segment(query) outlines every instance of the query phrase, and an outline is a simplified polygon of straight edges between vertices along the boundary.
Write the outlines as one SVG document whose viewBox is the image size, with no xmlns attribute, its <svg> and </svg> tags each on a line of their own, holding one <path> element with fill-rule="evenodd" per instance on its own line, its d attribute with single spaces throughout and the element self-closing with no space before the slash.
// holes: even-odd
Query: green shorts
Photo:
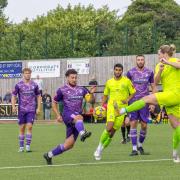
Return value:
<svg viewBox="0 0 180 180">
<path fill-rule="evenodd" d="M 106 126 L 108 122 L 114 122 L 114 126 L 112 127 L 116 130 L 117 130 L 121 127 L 123 123 L 125 118 L 125 114 L 120 116 L 117 116 L 116 118 L 115 111 L 113 105 L 109 105 L 107 108 L 107 117 Z"/>
<path fill-rule="evenodd" d="M 165 106 L 167 113 L 167 114 L 171 114 L 179 118 L 180 118 L 180 90 L 179 92 L 177 91 L 163 91 L 165 92 L 161 92 L 155 93 L 155 95 L 157 99 L 158 104 L 161 105 Z"/>
</svg>

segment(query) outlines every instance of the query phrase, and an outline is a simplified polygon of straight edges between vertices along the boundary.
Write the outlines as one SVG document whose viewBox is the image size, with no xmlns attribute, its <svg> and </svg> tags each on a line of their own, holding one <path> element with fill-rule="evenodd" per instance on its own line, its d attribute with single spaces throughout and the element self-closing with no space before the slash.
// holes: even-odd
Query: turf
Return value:
<svg viewBox="0 0 180 180">
<path fill-rule="evenodd" d="M 148 160 L 169 159 L 171 158 L 172 150 L 171 143 L 172 145 L 172 131 L 168 124 L 154 125 L 150 125 L 148 131 L 148 137 L 144 146 L 146 151 L 150 152 L 150 155 L 144 156 L 130 157 L 131 148 L 130 144 L 120 144 L 121 137 L 120 132 L 117 132 L 110 146 L 104 151 L 102 159 L 100 162 L 93 159 L 93 153 L 98 143 L 100 135 L 104 128 L 104 124 L 86 124 L 86 128 L 92 131 L 93 136 L 83 143 L 78 139 L 76 145 L 72 150 L 54 158 L 52 163 L 55 165 L 62 165 L 58 167 L 47 167 L 45 162 L 42 157 L 43 153 L 54 147 L 60 143 L 62 143 L 65 137 L 65 128 L 63 124 L 55 125 L 45 125 L 35 124 L 33 130 L 32 153 L 18 153 L 18 127 L 14 124 L 0 124 L 0 179 L 3 180 L 52 180 L 61 179 L 72 180 L 80 180 L 101 179 L 106 180 L 123 179 L 130 180 L 128 179 L 145 180 L 152 179 L 157 180 L 164 179 L 162 180 L 171 179 L 169 180 L 180 179 L 180 164 L 175 164 L 170 160 L 151 162 L 128 162 L 131 161 Z M 33 167 L 14 169 L 1 169 L 4 167 L 18 167 L 20 166 L 42 166 L 40 167 Z M 96 164 L 101 162 L 109 162 L 109 164 Z M 85 164 L 87 163 L 93 163 L 91 164 Z"/>
</svg>

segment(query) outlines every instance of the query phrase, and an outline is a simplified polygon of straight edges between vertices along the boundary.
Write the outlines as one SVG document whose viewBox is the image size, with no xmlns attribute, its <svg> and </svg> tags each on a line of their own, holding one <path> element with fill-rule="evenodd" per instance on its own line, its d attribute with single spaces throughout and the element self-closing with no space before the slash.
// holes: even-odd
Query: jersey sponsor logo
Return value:
<svg viewBox="0 0 180 180">
<path fill-rule="evenodd" d="M 146 79 L 135 79 L 133 82 L 138 84 L 142 84 L 148 82 L 148 80 Z"/>
<path fill-rule="evenodd" d="M 68 97 L 68 100 L 76 100 L 83 99 L 83 96 L 72 96 Z"/>
</svg>

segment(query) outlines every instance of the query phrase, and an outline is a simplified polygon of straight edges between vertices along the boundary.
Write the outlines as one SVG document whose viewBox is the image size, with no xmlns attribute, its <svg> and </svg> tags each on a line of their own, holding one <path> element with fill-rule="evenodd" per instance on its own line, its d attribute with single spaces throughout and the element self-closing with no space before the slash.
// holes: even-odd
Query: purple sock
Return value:
<svg viewBox="0 0 180 180">
<path fill-rule="evenodd" d="M 77 120 L 75 124 L 75 127 L 79 133 L 83 131 L 84 131 L 84 125 L 82 120 Z"/>
<path fill-rule="evenodd" d="M 19 135 L 19 145 L 20 147 L 24 147 L 24 135 Z"/>
<path fill-rule="evenodd" d="M 140 130 L 139 142 L 142 143 L 143 143 L 146 137 L 146 131 L 142 130 Z"/>
<path fill-rule="evenodd" d="M 59 145 L 51 151 L 53 156 L 55 156 L 61 154 L 65 151 L 64 146 L 65 145 L 61 144 Z"/>
<path fill-rule="evenodd" d="M 32 134 L 26 134 L 26 145 L 30 145 L 31 143 L 32 138 Z"/>
<path fill-rule="evenodd" d="M 133 146 L 137 146 L 137 129 L 130 129 L 130 133 L 132 144 Z"/>
</svg>

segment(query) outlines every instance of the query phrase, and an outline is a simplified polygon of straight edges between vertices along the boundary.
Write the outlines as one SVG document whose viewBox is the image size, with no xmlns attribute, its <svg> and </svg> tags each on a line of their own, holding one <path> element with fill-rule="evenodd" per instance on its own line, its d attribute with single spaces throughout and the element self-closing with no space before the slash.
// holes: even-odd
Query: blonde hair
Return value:
<svg viewBox="0 0 180 180">
<path fill-rule="evenodd" d="M 160 50 L 160 52 L 164 54 L 167 53 L 169 56 L 170 57 L 174 56 L 173 55 L 176 51 L 176 46 L 173 44 L 169 45 L 162 45 L 159 50 Z"/>
<path fill-rule="evenodd" d="M 25 72 L 29 72 L 31 75 L 32 71 L 30 68 L 24 68 L 22 71 L 23 75 Z"/>
</svg>

